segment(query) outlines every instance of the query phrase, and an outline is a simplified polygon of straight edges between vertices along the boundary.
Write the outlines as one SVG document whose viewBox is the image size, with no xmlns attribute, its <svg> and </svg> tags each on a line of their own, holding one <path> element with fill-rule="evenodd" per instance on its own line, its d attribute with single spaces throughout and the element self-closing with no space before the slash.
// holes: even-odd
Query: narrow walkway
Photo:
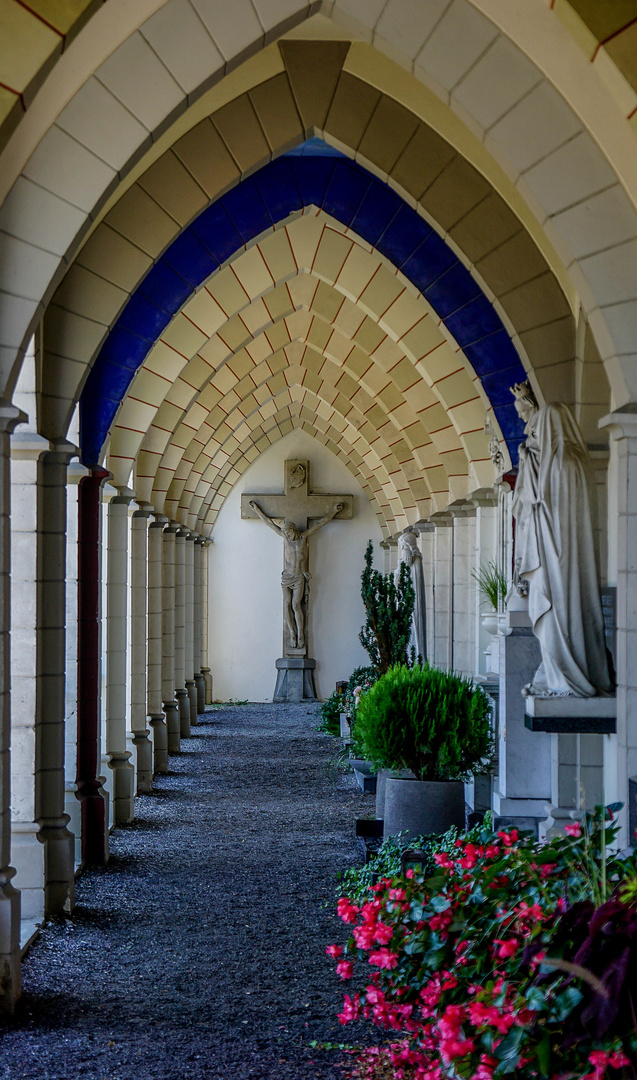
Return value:
<svg viewBox="0 0 637 1080">
<path fill-rule="evenodd" d="M 24 999 L 17 1019 L 0 1037 L 0 1080 L 245 1080 L 329 1080 L 343 1075 L 335 1066 L 339 1053 L 311 1050 L 309 1041 L 349 1041 L 357 1035 L 336 1022 L 343 991 L 324 952 L 326 944 L 343 937 L 342 923 L 333 915 L 336 872 L 359 862 L 352 819 L 372 810 L 371 800 L 358 793 L 352 778 L 328 765 L 335 741 L 315 731 L 316 706 L 263 706 L 227 707 L 206 715 L 170 763 L 170 775 L 158 779 L 156 793 L 138 799 L 137 821 L 113 833 L 109 869 L 87 873 L 78 878 L 76 915 L 67 923 L 47 927 L 24 962 Z"/>
</svg>

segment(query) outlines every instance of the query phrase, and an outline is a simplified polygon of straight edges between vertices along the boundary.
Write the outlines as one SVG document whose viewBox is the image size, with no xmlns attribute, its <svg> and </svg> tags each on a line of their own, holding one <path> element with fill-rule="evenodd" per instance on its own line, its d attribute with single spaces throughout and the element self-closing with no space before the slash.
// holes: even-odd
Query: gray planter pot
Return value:
<svg viewBox="0 0 637 1080">
<path fill-rule="evenodd" d="M 432 782 L 390 777 L 386 781 L 384 821 L 384 837 L 406 831 L 408 840 L 422 834 L 443 834 L 453 825 L 463 830 L 465 823 L 465 810 L 464 787 L 462 781 Z"/>
<path fill-rule="evenodd" d="M 386 782 L 388 777 L 413 778 L 413 773 L 409 770 L 400 770 L 380 769 L 377 773 L 376 798 L 376 819 L 384 819 L 385 815 L 385 802 Z"/>
</svg>

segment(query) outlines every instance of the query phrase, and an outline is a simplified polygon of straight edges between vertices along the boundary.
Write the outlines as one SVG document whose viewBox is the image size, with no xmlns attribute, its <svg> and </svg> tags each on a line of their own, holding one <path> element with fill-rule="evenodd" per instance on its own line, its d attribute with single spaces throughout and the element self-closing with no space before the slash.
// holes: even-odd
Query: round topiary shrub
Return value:
<svg viewBox="0 0 637 1080">
<path fill-rule="evenodd" d="M 409 668 L 403 665 L 392 666 L 360 699 L 356 717 L 355 738 L 362 743 L 366 756 L 381 768 L 410 769 L 419 780 L 442 781 L 466 779 L 486 764 L 492 749 L 488 698 L 484 691 L 467 678 L 426 665 Z"/>
</svg>

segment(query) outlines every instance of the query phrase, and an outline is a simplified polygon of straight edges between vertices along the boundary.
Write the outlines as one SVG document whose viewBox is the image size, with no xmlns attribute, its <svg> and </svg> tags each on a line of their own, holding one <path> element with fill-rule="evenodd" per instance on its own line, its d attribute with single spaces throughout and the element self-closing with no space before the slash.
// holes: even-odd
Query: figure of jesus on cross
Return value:
<svg viewBox="0 0 637 1080">
<path fill-rule="evenodd" d="M 310 492 L 309 462 L 296 459 L 284 461 L 284 494 L 258 493 L 242 494 L 241 515 L 243 519 L 258 518 L 282 538 L 284 550 L 283 569 L 281 580 L 283 595 L 283 656 L 302 666 L 302 659 L 307 669 L 316 662 L 307 659 L 308 629 L 309 538 L 335 518 L 344 519 L 353 517 L 353 496 Z M 282 670 L 293 670 L 288 663 Z"/>
<path fill-rule="evenodd" d="M 308 570 L 308 538 L 330 521 L 345 507 L 343 502 L 336 503 L 333 510 L 310 527 L 300 532 L 293 522 L 286 518 L 281 526 L 277 525 L 261 508 L 255 500 L 250 500 L 249 504 L 265 524 L 282 537 L 284 542 L 284 567 L 281 578 L 284 601 L 284 616 L 288 634 L 288 646 L 293 649 L 305 649 L 306 645 L 304 601 L 307 596 L 311 576 Z"/>
</svg>

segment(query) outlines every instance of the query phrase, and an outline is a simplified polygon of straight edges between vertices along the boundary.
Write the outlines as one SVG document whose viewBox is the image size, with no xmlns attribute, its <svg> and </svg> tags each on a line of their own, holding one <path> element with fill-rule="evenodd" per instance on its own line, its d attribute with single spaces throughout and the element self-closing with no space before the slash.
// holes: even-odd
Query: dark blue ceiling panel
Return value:
<svg viewBox="0 0 637 1080">
<path fill-rule="evenodd" d="M 137 293 L 150 299 L 159 307 L 171 316 L 177 311 L 191 294 L 193 287 L 169 265 L 165 258 L 161 258 L 152 268 L 138 287 Z"/>
<path fill-rule="evenodd" d="M 461 263 L 457 262 L 431 285 L 426 289 L 424 294 L 434 309 L 443 319 L 462 308 L 481 293 L 478 283 Z"/>
<path fill-rule="evenodd" d="M 459 261 L 451 250 L 438 235 L 432 230 L 414 253 L 402 266 L 402 271 L 422 293 L 452 266 Z"/>
<path fill-rule="evenodd" d="M 204 211 L 193 223 L 187 231 L 192 231 L 221 265 L 243 246 L 243 241 L 233 222 L 229 216 L 223 203 L 217 202 Z"/>
<path fill-rule="evenodd" d="M 281 220 L 293 212 L 302 208 L 303 204 L 296 178 L 296 174 L 292 160 L 286 157 L 282 157 L 273 162 L 269 168 L 260 170 L 253 178 L 265 206 L 273 223 Z"/>
<path fill-rule="evenodd" d="M 254 177 L 250 177 L 226 193 L 223 199 L 224 206 L 242 238 L 245 244 L 272 226 L 272 220 L 259 193 Z"/>
<path fill-rule="evenodd" d="M 364 240 L 375 246 L 389 224 L 399 211 L 403 204 L 398 194 L 385 185 L 374 181 L 369 187 L 351 224 L 351 229 Z"/>
<path fill-rule="evenodd" d="M 322 209 L 344 225 L 349 227 L 373 181 L 370 175 L 355 164 L 339 161 L 331 177 L 322 205 Z"/>
<path fill-rule="evenodd" d="M 399 209 L 392 219 L 376 244 L 378 250 L 398 268 L 402 267 L 432 232 L 431 226 L 408 206 L 402 202 Z"/>
<path fill-rule="evenodd" d="M 80 400 L 82 460 L 89 466 L 99 463 L 103 443 L 136 370 L 168 322 L 217 267 L 272 226 L 302 208 L 315 204 L 374 246 L 422 292 L 467 355 L 491 401 L 514 462 L 524 432 L 507 387 L 527 377 L 517 353 L 493 305 L 444 240 L 398 194 L 354 162 L 314 138 L 300 150 L 276 159 L 223 195 L 178 236 L 145 277 L 111 329 L 93 365 Z"/>
<path fill-rule="evenodd" d="M 172 267 L 189 286 L 196 288 L 204 280 L 210 276 L 219 265 L 219 262 L 193 231 L 187 230 L 178 237 L 165 253 L 163 257 L 163 263 Z"/>
</svg>

